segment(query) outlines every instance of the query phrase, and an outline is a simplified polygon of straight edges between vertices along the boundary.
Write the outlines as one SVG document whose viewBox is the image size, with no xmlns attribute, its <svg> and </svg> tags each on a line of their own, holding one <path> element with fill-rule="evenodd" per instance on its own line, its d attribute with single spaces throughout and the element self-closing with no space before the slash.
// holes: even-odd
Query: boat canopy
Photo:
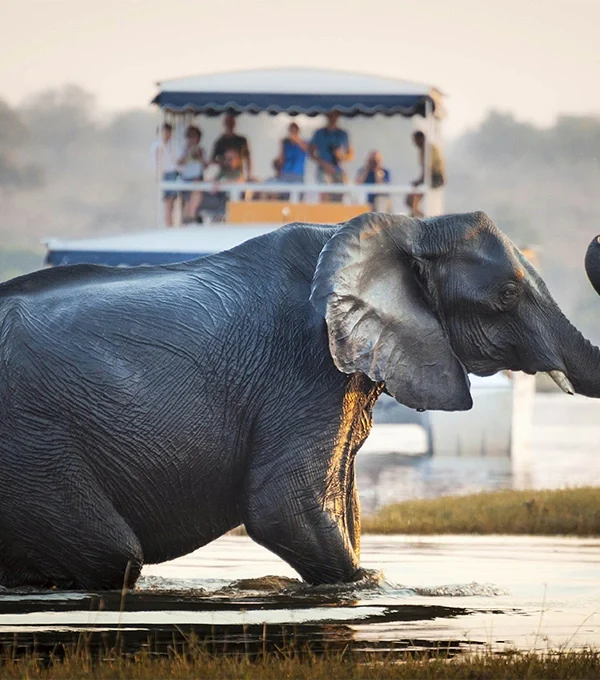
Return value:
<svg viewBox="0 0 600 680">
<path fill-rule="evenodd" d="M 432 86 L 384 77 L 340 71 L 311 68 L 274 68 L 236 71 L 173 79 L 158 83 L 159 91 L 152 103 L 170 113 L 189 113 L 213 116 L 227 112 L 256 114 L 266 112 L 274 115 L 279 114 L 316 116 L 334 110 L 345 116 L 401 115 L 407 117 L 431 113 L 439 119 L 443 116 L 442 93 Z"/>
</svg>

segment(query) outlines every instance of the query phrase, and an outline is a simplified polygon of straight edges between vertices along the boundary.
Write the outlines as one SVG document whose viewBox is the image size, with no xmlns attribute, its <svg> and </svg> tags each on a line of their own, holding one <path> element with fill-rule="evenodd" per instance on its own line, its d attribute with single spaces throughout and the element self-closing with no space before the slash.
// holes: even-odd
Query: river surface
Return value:
<svg viewBox="0 0 600 680">
<path fill-rule="evenodd" d="M 112 643 L 119 634 L 127 647 L 135 649 L 149 641 L 151 646 L 160 650 L 194 636 L 222 652 L 269 650 L 287 641 L 311 645 L 312 649 L 400 651 L 439 648 L 455 653 L 477 649 L 506 650 L 578 649 L 600 644 L 600 591 L 598 580 L 600 561 L 600 540 L 516 537 L 363 537 L 362 566 L 379 572 L 357 587 L 309 587 L 298 582 L 292 568 L 245 537 L 226 536 L 185 557 L 164 564 L 145 567 L 137 589 L 122 599 L 120 594 L 48 593 L 0 594 L 0 639 L 26 644 L 36 639 L 39 647 L 51 647 L 59 640 L 73 640 L 78 631 L 95 631 L 100 643 Z"/>
<path fill-rule="evenodd" d="M 146 566 L 135 591 L 128 593 L 0 593 L 0 640 L 28 647 L 35 641 L 39 649 L 52 649 L 57 642 L 75 640 L 82 632 L 91 633 L 90 644 L 100 646 L 118 643 L 131 650 L 147 645 L 161 652 L 192 637 L 220 652 L 264 652 L 290 642 L 310 645 L 311 649 L 376 650 L 382 653 L 440 648 L 454 653 L 476 649 L 579 649 L 600 644 L 600 539 L 544 538 L 495 536 L 427 537 L 363 536 L 362 565 L 376 573 L 364 583 L 349 587 L 312 588 L 300 583 L 291 567 L 247 538 L 227 536 L 187 556 L 165 564 Z M 600 464 L 596 450 L 600 440 L 600 401 L 538 394 L 535 410 L 532 453 L 526 474 L 514 472 L 509 461 L 476 459 L 408 460 L 395 456 L 369 458 L 358 468 L 361 497 L 367 510 L 395 500 L 518 486 L 545 488 L 600 483 Z"/>
</svg>

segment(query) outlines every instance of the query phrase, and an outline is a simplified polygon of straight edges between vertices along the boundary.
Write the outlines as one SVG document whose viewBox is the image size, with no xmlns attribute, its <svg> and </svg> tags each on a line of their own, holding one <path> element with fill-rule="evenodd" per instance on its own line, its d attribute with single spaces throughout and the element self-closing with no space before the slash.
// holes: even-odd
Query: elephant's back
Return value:
<svg viewBox="0 0 600 680">
<path fill-rule="evenodd" d="M 37 333 L 44 335 L 45 342 L 59 336 L 64 341 L 79 334 L 95 334 L 108 339 L 114 334 L 124 339 L 147 327 L 157 334 L 171 330 L 195 332 L 198 324 L 204 329 L 234 320 L 242 320 L 249 305 L 260 306 L 260 313 L 266 315 L 282 302 L 294 304 L 306 297 L 320 251 L 335 229 L 321 225 L 293 224 L 246 242 L 230 250 L 189 262 L 165 266 L 122 268 L 83 264 L 40 270 L 0 284 L 0 323 L 7 332 L 25 331 L 34 338 Z"/>
</svg>

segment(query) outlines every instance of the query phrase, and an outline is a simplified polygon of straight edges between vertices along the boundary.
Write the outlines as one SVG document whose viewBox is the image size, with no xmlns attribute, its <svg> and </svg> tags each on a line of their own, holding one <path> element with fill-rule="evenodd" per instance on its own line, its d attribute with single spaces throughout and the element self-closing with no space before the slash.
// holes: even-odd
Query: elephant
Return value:
<svg viewBox="0 0 600 680">
<path fill-rule="evenodd" d="M 591 242 L 586 252 L 585 261 L 585 267 L 588 279 L 598 295 L 600 295 L 600 236 L 596 236 Z"/>
<path fill-rule="evenodd" d="M 0 394 L 0 586 L 95 590 L 133 587 L 144 563 L 158 563 L 189 553 L 242 524 L 251 538 L 284 559 L 310 584 L 350 582 L 361 578 L 359 502 L 355 479 L 355 458 L 371 427 L 373 406 L 382 391 L 415 410 L 466 410 L 472 406 L 468 374 L 489 375 L 501 370 L 548 371 L 563 390 L 598 397 L 600 392 L 599 352 L 568 322 L 532 265 L 483 212 L 420 219 L 382 213 L 366 213 L 338 225 L 290 224 L 223 252 L 180 264 L 131 268 L 78 265 L 43 270 L 0 284 L 1 371 Z"/>
</svg>

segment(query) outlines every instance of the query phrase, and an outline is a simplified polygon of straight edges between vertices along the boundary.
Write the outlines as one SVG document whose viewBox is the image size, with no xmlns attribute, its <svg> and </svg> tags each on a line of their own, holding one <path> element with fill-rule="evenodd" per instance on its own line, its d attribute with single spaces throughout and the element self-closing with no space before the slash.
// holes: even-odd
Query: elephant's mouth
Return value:
<svg viewBox="0 0 600 680">
<path fill-rule="evenodd" d="M 511 370 L 506 366 L 497 364 L 500 362 L 493 362 L 488 359 L 483 358 L 479 359 L 472 359 L 470 360 L 462 360 L 463 365 L 469 374 L 475 375 L 479 377 L 489 377 L 505 370 Z"/>
<path fill-rule="evenodd" d="M 475 365 L 471 366 L 465 366 L 468 373 L 475 375 L 479 377 L 489 377 L 501 371 L 502 369 L 495 369 L 484 368 Z"/>
<path fill-rule="evenodd" d="M 500 369 L 496 368 L 492 368 L 475 363 L 470 365 L 465 365 L 467 372 L 481 377 L 489 377 L 503 370 L 520 371 L 533 376 L 537 373 L 546 373 L 564 393 L 571 395 L 575 394 L 575 390 L 567 376 L 563 371 L 558 369 L 542 370 L 531 370 L 520 368 Z"/>
</svg>

